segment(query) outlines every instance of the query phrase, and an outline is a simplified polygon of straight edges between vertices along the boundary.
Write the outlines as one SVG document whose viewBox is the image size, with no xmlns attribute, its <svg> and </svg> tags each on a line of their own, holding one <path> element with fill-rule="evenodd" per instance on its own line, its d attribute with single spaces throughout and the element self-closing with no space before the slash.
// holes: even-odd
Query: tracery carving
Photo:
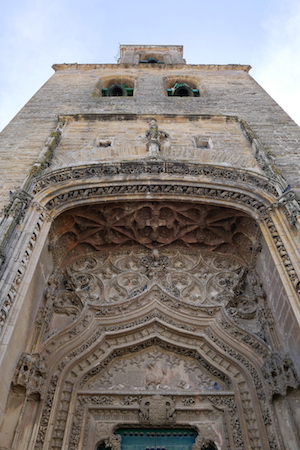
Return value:
<svg viewBox="0 0 300 450">
<path fill-rule="evenodd" d="M 260 402 L 263 415 L 264 422 L 266 426 L 269 440 L 270 444 L 270 448 L 275 449 L 279 448 L 274 438 L 275 434 L 270 417 L 270 412 L 266 401 L 266 397 L 265 390 L 260 377 L 253 365 L 237 352 L 222 342 L 217 338 L 211 330 L 207 330 L 206 332 L 208 336 L 229 354 L 234 358 L 241 362 L 247 369 L 251 375 L 256 388 L 257 395 Z M 248 423 L 249 429 L 249 435 L 251 436 L 253 430 L 252 430 L 250 425 L 251 421 L 250 417 Z M 247 411 L 248 413 L 252 411 Z"/>
<path fill-rule="evenodd" d="M 245 213 L 228 208 L 210 206 L 198 204 L 187 204 L 171 202 L 135 202 L 131 203 L 117 203 L 94 205 L 79 207 L 64 213 L 53 222 L 51 248 L 55 252 L 57 248 L 61 254 L 57 259 L 64 259 L 69 253 L 73 254 L 75 249 L 88 247 L 98 251 L 113 249 L 122 245 L 136 243 L 151 249 L 161 248 L 172 243 L 180 243 L 189 248 L 195 248 L 228 255 L 233 255 L 243 262 L 249 260 L 252 248 L 257 238 L 257 231 L 254 221 L 248 217 Z"/>
<path fill-rule="evenodd" d="M 121 349 L 117 349 L 112 352 L 109 357 L 104 360 L 94 368 L 82 379 L 81 386 L 86 386 L 86 384 L 104 369 L 109 367 L 108 364 L 116 359 L 126 355 L 138 356 L 138 351 L 142 352 L 154 345 L 158 345 L 167 352 L 175 351 L 182 359 L 191 357 L 198 361 L 214 376 L 218 377 L 222 385 L 222 379 L 229 387 L 230 383 L 229 380 L 224 379 L 224 374 L 220 374 L 217 369 L 213 368 L 199 355 L 198 351 L 191 349 L 190 345 L 194 345 L 194 338 L 185 341 L 184 348 L 179 348 L 175 347 L 169 343 L 156 338 L 153 338 L 134 346 Z M 255 424 L 256 418 L 252 407 L 250 407 L 251 401 L 248 390 L 243 377 L 238 377 L 239 381 L 245 415 L 249 420 L 249 430 L 250 436 L 254 433 L 255 442 L 257 442 L 257 429 Z M 62 407 L 68 402 L 71 394 L 74 381 L 82 369 L 82 364 L 86 365 L 82 360 L 77 366 L 72 368 L 72 376 L 67 383 L 62 393 L 63 398 Z M 217 366 L 220 361 L 218 353 L 212 351 L 212 347 L 208 347 L 198 340 L 197 346 L 205 354 L 209 354 L 211 359 L 215 360 Z M 70 448 L 76 448 L 76 444 L 79 434 L 81 419 L 82 410 L 78 409 L 79 415 L 74 424 L 74 433 L 72 430 L 72 442 L 74 442 Z M 102 405 L 117 404 L 110 395 L 102 396 L 96 395 L 93 403 Z M 58 435 L 64 428 L 63 424 L 66 416 L 63 409 L 57 418 L 58 428 L 56 433 L 57 437 L 56 441 L 59 442 Z M 88 355 L 89 364 L 93 361 L 97 361 L 104 352 L 99 347 L 97 354 L 93 353 L 93 359 Z M 137 418 L 133 413 L 128 411 L 128 419 L 136 423 Z M 138 401 L 141 394 L 140 391 L 138 396 L 134 395 L 130 401 L 134 404 Z M 245 360 L 241 359 L 242 363 L 248 371 L 248 365 L 252 376 L 251 366 Z M 184 400 L 185 406 L 192 405 L 188 396 Z M 227 370 L 231 371 L 233 376 L 236 377 L 236 369 L 228 367 Z M 192 420 L 192 416 L 188 416 L 186 412 L 182 417 L 186 417 L 186 420 Z M 114 337 L 113 343 L 117 346 L 124 340 L 116 341 Z M 219 393 L 216 389 L 214 397 L 222 395 L 222 389 Z M 45 416 L 42 421 L 48 420 L 47 411 L 45 411 Z M 103 416 L 103 421 L 108 419 L 106 412 Z M 129 402 L 125 400 L 127 396 L 124 396 L 124 405 Z M 235 421 L 232 419 L 232 426 L 236 426 Z M 170 340 L 176 338 L 168 334 Z M 107 392 L 117 392 L 109 389 Z M 263 402 L 264 404 L 264 398 L 259 394 Z M 60 448 L 58 443 L 56 449 Z M 112 414 L 110 417 L 113 418 Z"/>
<path fill-rule="evenodd" d="M 147 304 L 151 294 L 151 300 L 166 304 L 175 309 L 188 311 L 192 314 L 200 308 L 203 314 L 214 315 L 223 305 L 234 319 L 250 319 L 257 314 L 258 305 L 262 306 L 257 288 L 252 279 L 259 283 L 257 276 L 253 270 L 247 270 L 237 261 L 227 256 L 215 255 L 208 252 L 194 252 L 190 250 L 177 248 L 148 250 L 142 247 L 107 253 L 91 253 L 74 260 L 62 270 L 55 270 L 49 279 L 44 309 L 40 312 L 38 322 L 45 321 L 45 338 L 65 327 L 79 315 L 87 306 L 92 306 L 95 314 L 101 316 L 134 311 L 139 306 Z"/>
</svg>

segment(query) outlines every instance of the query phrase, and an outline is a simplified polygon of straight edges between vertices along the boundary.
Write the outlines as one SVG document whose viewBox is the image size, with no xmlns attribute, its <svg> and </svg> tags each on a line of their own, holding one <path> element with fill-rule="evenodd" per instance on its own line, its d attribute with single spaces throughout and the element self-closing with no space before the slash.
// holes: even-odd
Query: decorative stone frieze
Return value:
<svg viewBox="0 0 300 450">
<path fill-rule="evenodd" d="M 81 166 L 57 170 L 49 174 L 45 174 L 39 177 L 36 181 L 32 182 L 29 192 L 34 195 L 49 187 L 71 181 L 100 178 L 107 177 L 111 178 L 117 175 L 155 175 L 159 174 L 180 175 L 190 176 L 208 180 L 219 181 L 224 184 L 224 181 L 239 184 L 244 186 L 245 183 L 275 196 L 280 195 L 280 190 L 272 180 L 265 176 L 247 170 L 220 167 L 211 165 L 196 164 L 183 162 L 149 161 L 129 161 L 131 162 L 108 163 L 94 164 L 87 166 Z"/>
</svg>

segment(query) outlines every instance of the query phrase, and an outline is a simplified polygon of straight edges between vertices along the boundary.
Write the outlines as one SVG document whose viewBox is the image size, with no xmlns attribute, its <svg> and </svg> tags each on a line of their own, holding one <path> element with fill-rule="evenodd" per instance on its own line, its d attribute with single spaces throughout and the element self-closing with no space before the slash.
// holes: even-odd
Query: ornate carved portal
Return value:
<svg viewBox="0 0 300 450">
<path fill-rule="evenodd" d="M 115 431 L 121 427 L 146 428 L 170 428 L 197 429 L 198 436 L 193 448 L 199 450 L 211 444 L 220 449 L 278 449 L 284 447 L 275 425 L 272 395 L 285 395 L 289 387 L 298 388 L 299 381 L 290 360 L 276 347 L 271 317 L 255 266 L 259 237 L 255 222 L 244 213 L 230 209 L 203 205 L 163 202 L 139 202 L 78 207 L 57 217 L 52 227 L 50 247 L 57 266 L 49 279 L 45 297 L 36 321 L 35 341 L 41 343 L 39 353 L 22 356 L 14 380 L 14 389 L 20 385 L 26 393 L 26 399 L 41 402 L 38 432 L 32 436 L 32 449 L 88 449 L 103 445 L 118 450 L 122 443 Z M 272 367 L 276 351 L 276 375 Z M 286 374 L 278 381 L 278 374 L 282 372 Z"/>
</svg>

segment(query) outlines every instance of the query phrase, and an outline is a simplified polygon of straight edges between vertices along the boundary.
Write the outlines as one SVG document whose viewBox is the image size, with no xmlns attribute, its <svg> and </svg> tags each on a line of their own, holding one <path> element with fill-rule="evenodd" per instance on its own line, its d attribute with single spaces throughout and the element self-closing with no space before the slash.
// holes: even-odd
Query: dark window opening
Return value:
<svg viewBox="0 0 300 450">
<path fill-rule="evenodd" d="M 167 90 L 168 96 L 172 96 L 189 97 L 195 97 L 199 96 L 199 90 L 197 89 L 192 89 L 188 84 L 184 83 L 176 83 L 172 88 L 168 89 Z"/>
<path fill-rule="evenodd" d="M 102 89 L 102 95 L 105 96 L 117 96 L 115 97 L 124 96 L 133 96 L 133 88 L 129 88 L 127 85 L 123 84 L 114 84 L 110 86 L 110 87 Z"/>
<path fill-rule="evenodd" d="M 145 60 L 140 60 L 139 63 L 143 63 L 146 64 L 144 63 L 153 64 L 163 64 L 164 62 L 165 61 L 160 61 L 156 58 L 154 57 L 150 57 Z"/>
</svg>

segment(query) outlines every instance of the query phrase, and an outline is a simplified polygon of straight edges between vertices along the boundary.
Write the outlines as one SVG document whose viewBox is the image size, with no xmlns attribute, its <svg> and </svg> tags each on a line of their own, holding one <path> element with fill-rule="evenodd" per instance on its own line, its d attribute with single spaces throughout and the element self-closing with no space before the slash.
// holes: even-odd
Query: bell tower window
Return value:
<svg viewBox="0 0 300 450">
<path fill-rule="evenodd" d="M 153 57 L 149 56 L 151 57 L 149 57 L 145 59 L 140 59 L 139 63 L 142 64 L 140 63 L 155 64 L 164 64 L 164 61 L 157 59 L 159 58 Z"/>
<path fill-rule="evenodd" d="M 102 96 L 114 97 L 129 96 L 133 96 L 133 88 L 128 87 L 126 84 L 113 84 L 107 88 L 103 88 L 102 91 Z"/>
<path fill-rule="evenodd" d="M 173 87 L 168 89 L 167 90 L 168 96 L 190 97 L 198 97 L 199 95 L 199 91 L 198 89 L 194 89 L 191 87 L 186 83 L 175 83 Z"/>
</svg>

